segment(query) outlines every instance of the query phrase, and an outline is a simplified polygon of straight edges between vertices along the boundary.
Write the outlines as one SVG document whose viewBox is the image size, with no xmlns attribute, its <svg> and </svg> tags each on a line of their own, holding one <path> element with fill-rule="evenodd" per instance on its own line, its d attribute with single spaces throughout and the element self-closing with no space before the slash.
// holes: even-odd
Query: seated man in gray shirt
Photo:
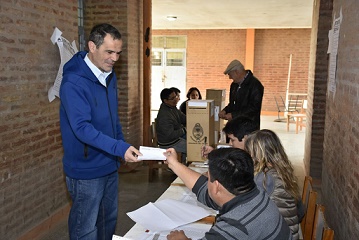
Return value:
<svg viewBox="0 0 359 240">
<path fill-rule="evenodd" d="M 161 92 L 160 96 L 162 101 L 156 120 L 156 132 L 157 136 L 158 144 L 160 148 L 174 148 L 178 152 L 182 152 L 182 157 L 181 162 L 185 164 L 186 162 L 186 155 L 187 151 L 186 140 L 186 116 L 176 107 L 179 101 L 179 97 L 173 89 L 164 88 Z"/>
<path fill-rule="evenodd" d="M 224 239 L 259 240 L 266 239 L 270 240 L 279 239 L 283 240 L 292 239 L 292 234 L 274 202 L 271 201 L 266 193 L 262 190 L 258 189 L 254 181 L 254 170 L 253 161 L 249 154 L 242 149 L 232 148 L 220 148 L 212 151 L 208 156 L 208 166 L 209 164 L 208 178 L 179 163 L 174 149 L 168 149 L 165 154 L 169 168 L 182 179 L 186 186 L 196 194 L 198 201 L 214 209 L 219 210 L 215 223 L 202 239 L 210 239 L 217 240 Z M 176 230 L 171 232 L 166 238 L 170 240 L 179 239 L 188 239 L 183 231 Z"/>
</svg>

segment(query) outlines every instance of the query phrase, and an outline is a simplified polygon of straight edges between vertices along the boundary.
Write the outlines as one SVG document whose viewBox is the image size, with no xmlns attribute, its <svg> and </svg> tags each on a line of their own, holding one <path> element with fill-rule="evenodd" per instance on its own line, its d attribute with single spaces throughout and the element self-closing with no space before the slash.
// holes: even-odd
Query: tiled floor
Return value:
<svg viewBox="0 0 359 240">
<path fill-rule="evenodd" d="M 168 187 L 172 181 L 177 177 L 170 172 L 163 170 L 156 173 L 152 182 L 148 182 L 148 166 L 142 164 L 135 167 L 133 165 L 121 171 L 120 176 L 119 203 L 119 209 L 117 229 L 115 235 L 123 236 L 134 224 L 134 223 L 125 213 L 136 209 L 150 202 L 154 202 Z M 273 122 L 277 118 L 273 116 L 262 116 L 261 129 L 270 129 L 276 132 L 280 138 L 285 148 L 289 158 L 293 163 L 295 170 L 295 174 L 298 178 L 300 189 L 302 189 L 304 178 L 303 158 L 304 152 L 305 128 L 297 134 L 295 134 L 295 125 L 290 125 L 290 131 L 286 132 L 286 122 Z M 67 219 L 62 220 L 56 226 L 48 232 L 44 233 L 38 240 L 68 240 L 69 238 L 67 228 Z M 128 171 L 128 169 L 133 169 L 133 171 Z"/>
</svg>

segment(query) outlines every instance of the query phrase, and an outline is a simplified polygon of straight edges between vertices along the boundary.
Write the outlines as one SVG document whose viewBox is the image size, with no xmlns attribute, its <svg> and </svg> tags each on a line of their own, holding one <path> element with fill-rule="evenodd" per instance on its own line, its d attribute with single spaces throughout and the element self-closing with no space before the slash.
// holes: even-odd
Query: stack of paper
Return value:
<svg viewBox="0 0 359 240">
<path fill-rule="evenodd" d="M 154 231 L 159 231 L 170 230 L 183 225 L 194 222 L 207 216 L 212 214 L 212 212 L 198 206 L 171 199 L 165 199 L 155 203 L 150 203 L 134 211 L 126 213 L 131 219 L 145 228 Z"/>
</svg>

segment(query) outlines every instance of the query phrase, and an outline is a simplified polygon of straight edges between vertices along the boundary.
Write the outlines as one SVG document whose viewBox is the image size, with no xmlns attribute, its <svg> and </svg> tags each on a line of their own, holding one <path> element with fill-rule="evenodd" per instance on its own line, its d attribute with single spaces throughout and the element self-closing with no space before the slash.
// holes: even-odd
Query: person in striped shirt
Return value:
<svg viewBox="0 0 359 240">
<path fill-rule="evenodd" d="M 291 231 L 281 215 L 275 203 L 271 201 L 265 191 L 258 189 L 254 181 L 254 170 L 253 161 L 250 155 L 242 149 L 234 148 L 224 148 L 213 150 L 208 156 L 208 166 L 209 164 L 208 178 L 194 171 L 177 161 L 177 156 L 174 148 L 166 149 L 166 162 L 170 169 L 181 178 L 185 185 L 195 193 L 198 201 L 214 209 L 219 211 L 214 224 L 202 239 L 214 240 L 229 239 L 253 240 L 258 239 L 292 239 Z M 182 230 L 171 231 L 167 238 L 170 240 L 189 239 Z"/>
</svg>

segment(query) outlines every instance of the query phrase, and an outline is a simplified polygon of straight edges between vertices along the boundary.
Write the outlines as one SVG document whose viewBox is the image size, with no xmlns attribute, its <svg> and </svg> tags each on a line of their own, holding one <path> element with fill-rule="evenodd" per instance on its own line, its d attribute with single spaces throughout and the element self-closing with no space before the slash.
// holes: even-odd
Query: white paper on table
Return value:
<svg viewBox="0 0 359 240">
<path fill-rule="evenodd" d="M 207 216 L 212 213 L 201 207 L 186 203 L 177 200 L 171 199 L 165 199 L 155 203 L 150 203 L 134 211 L 126 213 L 131 219 L 145 228 L 154 231 L 161 231 L 170 230 L 183 225 L 194 222 Z"/>
<path fill-rule="evenodd" d="M 163 153 L 167 150 L 165 149 L 150 147 L 140 146 L 139 150 L 142 155 L 143 156 L 138 156 L 137 160 L 166 160 L 166 158 Z"/>
<path fill-rule="evenodd" d="M 131 239 L 119 236 L 115 235 L 113 235 L 112 240 L 131 240 Z"/>
<path fill-rule="evenodd" d="M 208 168 L 209 167 L 208 164 L 208 160 L 207 160 L 203 162 L 192 162 L 192 164 L 194 167 L 203 168 Z"/>
<path fill-rule="evenodd" d="M 193 205 L 193 206 L 197 206 L 202 208 L 208 211 L 209 215 L 215 216 L 219 213 L 215 210 L 205 205 L 198 201 L 196 196 L 190 189 L 186 188 L 185 192 L 184 192 L 179 200 L 182 202 Z"/>
<path fill-rule="evenodd" d="M 206 232 L 208 232 L 211 227 L 211 224 L 202 224 L 194 223 L 196 224 L 192 224 L 181 226 L 175 229 L 167 230 L 159 232 L 159 235 L 160 233 L 158 240 L 167 240 L 167 235 L 171 232 L 169 231 L 178 230 L 183 230 L 185 234 L 188 238 L 195 239 L 199 239 L 204 237 Z M 157 232 L 147 232 L 149 233 L 145 233 L 141 236 L 140 240 L 152 240 L 154 236 Z"/>
</svg>

